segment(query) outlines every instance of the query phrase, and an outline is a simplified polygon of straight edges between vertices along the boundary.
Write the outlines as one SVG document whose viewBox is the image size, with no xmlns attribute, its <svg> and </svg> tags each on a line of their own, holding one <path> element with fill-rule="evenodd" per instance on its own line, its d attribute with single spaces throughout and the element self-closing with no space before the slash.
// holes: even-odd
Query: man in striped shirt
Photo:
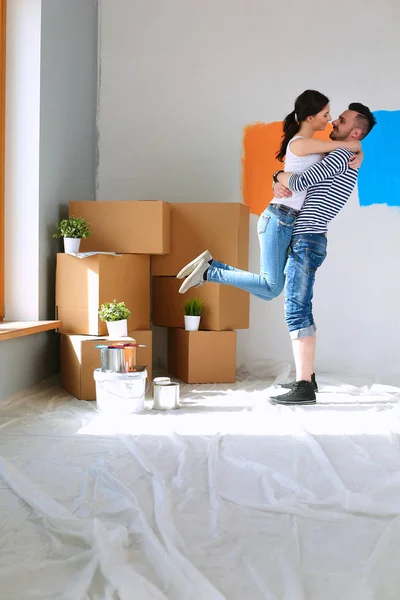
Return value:
<svg viewBox="0 0 400 600">
<path fill-rule="evenodd" d="M 328 224 L 334 218 L 347 202 L 355 186 L 359 170 L 349 167 L 349 160 L 353 153 L 346 149 L 340 148 L 331 152 L 322 160 L 300 174 L 279 172 L 275 175 L 278 182 L 293 191 L 307 191 L 306 199 L 295 224 L 285 270 L 286 277 L 285 298 L 285 317 L 290 333 L 296 369 L 296 381 L 284 385 L 291 390 L 285 394 L 270 399 L 273 404 L 313 404 L 317 401 L 315 393 L 318 389 L 313 368 L 316 340 L 316 327 L 312 312 L 312 297 L 316 270 L 320 267 L 326 257 L 327 235 Z M 331 139 L 338 141 L 361 140 L 368 134 L 377 122 L 368 107 L 354 102 L 332 125 Z"/>
</svg>

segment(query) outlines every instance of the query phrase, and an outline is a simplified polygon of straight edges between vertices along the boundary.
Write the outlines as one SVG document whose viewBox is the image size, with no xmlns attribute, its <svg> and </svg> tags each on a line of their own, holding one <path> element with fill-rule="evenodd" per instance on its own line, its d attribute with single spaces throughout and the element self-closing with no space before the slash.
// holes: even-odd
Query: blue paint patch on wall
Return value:
<svg viewBox="0 0 400 600">
<path fill-rule="evenodd" d="M 397 147 L 400 139 L 400 111 L 374 111 L 377 124 L 369 135 L 361 142 L 365 156 L 359 172 L 358 183 L 358 191 L 360 206 L 368 206 L 376 204 L 384 204 L 395 207 L 400 207 L 400 170 L 398 166 L 398 151 Z"/>
</svg>

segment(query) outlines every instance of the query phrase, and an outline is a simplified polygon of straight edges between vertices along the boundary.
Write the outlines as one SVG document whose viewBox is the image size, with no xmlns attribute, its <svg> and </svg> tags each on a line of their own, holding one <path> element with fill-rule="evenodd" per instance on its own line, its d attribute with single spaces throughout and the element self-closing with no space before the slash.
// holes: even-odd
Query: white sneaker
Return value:
<svg viewBox="0 0 400 600">
<path fill-rule="evenodd" d="M 185 280 L 182 284 L 178 292 L 182 294 L 184 293 L 194 286 L 198 287 L 198 286 L 202 285 L 205 281 L 203 277 L 204 273 L 210 267 L 209 262 L 203 259 L 197 265 L 189 276 Z"/>
<path fill-rule="evenodd" d="M 212 256 L 208 250 L 206 250 L 189 263 L 180 271 L 176 277 L 179 279 L 181 279 L 187 276 L 194 271 L 194 270 L 197 266 L 197 265 L 201 260 L 205 260 L 207 262 L 211 260 L 212 260 Z"/>
</svg>

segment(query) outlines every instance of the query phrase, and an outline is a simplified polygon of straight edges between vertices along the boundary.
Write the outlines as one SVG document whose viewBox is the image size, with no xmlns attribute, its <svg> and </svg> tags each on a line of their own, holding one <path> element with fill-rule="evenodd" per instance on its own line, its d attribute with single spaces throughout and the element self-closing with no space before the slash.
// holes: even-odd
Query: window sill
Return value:
<svg viewBox="0 0 400 600">
<path fill-rule="evenodd" d="M 56 320 L 52 321 L 40 321 L 20 322 L 18 321 L 14 322 L 0 321 L 0 342 L 6 340 L 30 335 L 42 332 L 58 329 L 61 325 L 61 321 Z"/>
</svg>

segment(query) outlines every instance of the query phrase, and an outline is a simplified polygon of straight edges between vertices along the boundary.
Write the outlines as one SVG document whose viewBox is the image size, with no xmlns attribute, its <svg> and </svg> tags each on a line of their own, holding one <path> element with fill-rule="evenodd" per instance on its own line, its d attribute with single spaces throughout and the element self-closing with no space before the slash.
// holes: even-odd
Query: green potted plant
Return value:
<svg viewBox="0 0 400 600">
<path fill-rule="evenodd" d="M 187 301 L 184 306 L 184 315 L 185 331 L 197 331 L 199 328 L 201 316 L 201 312 L 204 305 L 203 301 L 197 298 L 192 299 Z"/>
<path fill-rule="evenodd" d="M 114 302 L 106 302 L 101 305 L 99 311 L 99 317 L 101 321 L 106 322 L 109 336 L 114 338 L 125 337 L 128 335 L 127 319 L 131 316 L 131 311 L 126 307 L 124 302 L 117 302 L 114 298 Z"/>
<path fill-rule="evenodd" d="M 64 242 L 64 251 L 69 254 L 78 253 L 80 245 L 80 240 L 88 237 L 91 233 L 89 229 L 89 224 L 81 217 L 70 216 L 69 218 L 59 221 L 56 225 L 57 230 L 53 237 L 56 238 L 63 238 Z"/>
</svg>

